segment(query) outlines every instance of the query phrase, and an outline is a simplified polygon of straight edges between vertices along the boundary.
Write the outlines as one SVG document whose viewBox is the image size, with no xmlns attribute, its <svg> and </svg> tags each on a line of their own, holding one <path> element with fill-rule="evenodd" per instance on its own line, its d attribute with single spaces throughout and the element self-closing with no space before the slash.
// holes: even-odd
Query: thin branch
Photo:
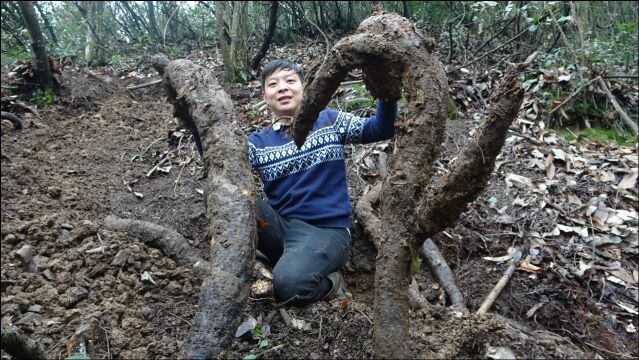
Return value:
<svg viewBox="0 0 639 360">
<path fill-rule="evenodd" d="M 518 249 L 513 256 L 511 263 L 506 271 L 502 277 L 498 282 L 494 288 L 489 294 L 480 307 L 476 313 L 479 314 L 485 314 L 489 310 L 492 305 L 512 276 L 515 270 L 515 269 L 521 258 L 522 254 L 521 250 Z"/>
<path fill-rule="evenodd" d="M 137 85 L 133 85 L 125 88 L 127 90 L 133 90 L 147 87 L 158 84 L 162 82 L 162 79 L 160 79 L 154 81 L 142 84 Z"/>
<path fill-rule="evenodd" d="M 473 64 L 502 48 L 515 40 L 528 31 L 528 29 L 525 29 L 503 44 L 494 49 L 487 52 L 481 56 L 471 61 L 452 70 L 447 72 L 446 74 L 448 75 L 457 71 L 460 69 Z"/>
<path fill-rule="evenodd" d="M 163 35 L 163 46 L 166 47 L 166 32 L 169 24 L 171 20 L 179 8 L 180 7 L 180 3 L 178 3 L 178 4 L 174 10 L 171 14 L 166 23 L 164 28 Z"/>
<path fill-rule="evenodd" d="M 476 55 L 482 49 L 489 43 L 505 31 L 512 22 L 520 16 L 517 15 L 512 17 L 502 29 L 485 42 L 475 50 L 474 54 Z"/>
<path fill-rule="evenodd" d="M 635 136 L 639 136 L 639 130 L 638 126 L 627 114 L 621 107 L 614 96 L 609 89 L 605 81 L 599 77 L 598 77 L 600 85 L 602 89 L 607 95 L 616 110 L 624 122 L 633 132 Z"/>
<path fill-rule="evenodd" d="M 297 7 L 298 11 L 300 11 L 306 20 L 321 33 L 324 38 L 326 45 L 326 51 L 325 58 L 327 58 L 329 53 L 330 53 L 330 42 L 327 36 L 318 25 L 313 22 L 309 17 L 307 17 L 303 9 L 299 3 L 294 1 L 293 0 L 292 4 Z"/>
<path fill-rule="evenodd" d="M 549 112 L 552 114 L 558 110 L 578 94 L 584 89 L 594 82 L 599 80 L 601 78 L 598 76 L 588 82 L 580 87 L 575 91 L 571 94 L 563 101 Z"/>
</svg>

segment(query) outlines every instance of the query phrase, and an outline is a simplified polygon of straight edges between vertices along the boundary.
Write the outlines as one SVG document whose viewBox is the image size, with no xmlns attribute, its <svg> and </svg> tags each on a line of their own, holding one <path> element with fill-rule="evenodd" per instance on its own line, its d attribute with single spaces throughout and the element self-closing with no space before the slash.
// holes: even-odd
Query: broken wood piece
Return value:
<svg viewBox="0 0 639 360">
<path fill-rule="evenodd" d="M 614 107 L 617 111 L 624 122 L 632 131 L 634 133 L 635 137 L 639 136 L 639 128 L 637 124 L 633 121 L 621 107 L 616 99 L 609 89 L 605 81 L 600 77 L 598 77 L 599 83 L 601 88 L 607 95 Z"/>
<path fill-rule="evenodd" d="M 161 160 L 158 164 L 155 165 L 152 169 L 147 172 L 146 177 L 151 177 L 152 174 L 162 165 L 168 160 L 170 160 L 170 155 L 168 154 L 166 154 Z"/>
<path fill-rule="evenodd" d="M 415 279 L 413 278 L 411 283 L 408 288 L 409 302 L 410 306 L 413 311 L 424 309 L 428 306 L 428 302 L 424 297 L 419 291 L 418 285 Z"/>
<path fill-rule="evenodd" d="M 594 82 L 599 80 L 601 78 L 598 76 L 593 79 L 592 79 L 585 84 L 580 87 L 572 93 L 563 101 L 558 105 L 553 108 L 550 112 L 550 114 L 552 114 L 561 108 L 584 89 Z"/>
<path fill-rule="evenodd" d="M 284 308 L 280 308 L 279 311 L 280 315 L 282 318 L 282 319 L 286 325 L 286 326 L 290 328 L 292 325 L 292 319 L 290 315 L 288 314 Z"/>
<path fill-rule="evenodd" d="M 434 242 L 431 238 L 427 238 L 422 245 L 421 252 L 423 256 L 427 261 L 436 277 L 438 281 L 444 288 L 446 292 L 449 296 L 453 307 L 457 308 L 459 310 L 465 309 L 465 301 L 462 293 L 456 285 L 453 273 Z"/>
<path fill-rule="evenodd" d="M 129 86 L 124 89 L 129 90 L 134 90 L 138 89 L 152 86 L 158 84 L 162 83 L 163 80 L 161 79 L 142 84 Z"/>
<path fill-rule="evenodd" d="M 9 120 L 13 125 L 15 130 L 19 130 L 23 128 L 21 119 L 17 116 L 12 113 L 3 111 L 1 112 L 0 113 L 0 118 Z"/>
<path fill-rule="evenodd" d="M 1 330 L 1 348 L 15 359 L 47 359 L 47 357 L 43 351 L 35 341 L 27 336 L 17 327 L 3 324 Z"/>
<path fill-rule="evenodd" d="M 484 314 L 488 311 L 503 289 L 510 279 L 515 270 L 517 265 L 521 259 L 522 255 L 522 250 L 517 249 L 513 255 L 513 258 L 509 266 L 504 274 L 500 279 L 493 289 L 488 295 L 476 313 L 479 314 Z"/>
</svg>

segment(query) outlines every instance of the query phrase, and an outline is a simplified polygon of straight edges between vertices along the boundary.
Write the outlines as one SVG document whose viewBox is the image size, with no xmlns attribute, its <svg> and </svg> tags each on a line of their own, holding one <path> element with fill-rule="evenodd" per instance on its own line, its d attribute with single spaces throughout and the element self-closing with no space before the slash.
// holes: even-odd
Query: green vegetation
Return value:
<svg viewBox="0 0 639 360">
<path fill-rule="evenodd" d="M 634 147 L 637 140 L 630 132 L 625 132 L 621 133 L 614 129 L 599 127 L 593 127 L 581 130 L 577 129 L 563 130 L 559 130 L 558 134 L 568 141 L 572 141 L 586 139 L 603 144 L 607 144 L 614 143 L 621 146 Z"/>
<path fill-rule="evenodd" d="M 6 51 L 3 49 L 1 60 L 1 66 L 9 65 L 17 61 L 28 61 L 32 59 L 32 55 L 21 48 L 11 48 Z"/>
<path fill-rule="evenodd" d="M 35 104 L 39 107 L 43 107 L 43 106 L 48 104 L 52 104 L 54 100 L 54 94 L 52 90 L 48 89 L 44 91 L 43 91 L 39 89 L 35 91 L 34 91 L 30 98 L 29 97 L 29 102 Z"/>
</svg>

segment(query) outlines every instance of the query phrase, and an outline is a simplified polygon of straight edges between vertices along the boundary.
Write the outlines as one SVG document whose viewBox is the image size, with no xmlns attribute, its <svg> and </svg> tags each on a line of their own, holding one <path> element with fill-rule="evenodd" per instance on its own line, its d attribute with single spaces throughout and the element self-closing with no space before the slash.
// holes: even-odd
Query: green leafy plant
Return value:
<svg viewBox="0 0 639 360">
<path fill-rule="evenodd" d="M 50 89 L 43 91 L 39 89 L 33 93 L 29 99 L 29 102 L 35 104 L 39 107 L 43 107 L 45 105 L 53 103 L 55 97 L 53 91 Z"/>
<path fill-rule="evenodd" d="M 633 147 L 636 142 L 636 138 L 630 133 L 625 131 L 621 133 L 614 129 L 599 127 L 593 127 L 581 130 L 577 129 L 572 129 L 569 131 L 558 131 L 558 134 L 568 141 L 578 141 L 582 139 L 586 139 L 606 145 L 612 143 L 622 146 Z"/>
</svg>

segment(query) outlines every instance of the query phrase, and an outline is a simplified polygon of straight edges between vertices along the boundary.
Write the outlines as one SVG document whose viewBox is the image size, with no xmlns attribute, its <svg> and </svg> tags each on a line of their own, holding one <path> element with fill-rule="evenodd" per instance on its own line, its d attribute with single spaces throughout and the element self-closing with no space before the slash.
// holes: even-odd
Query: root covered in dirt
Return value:
<svg viewBox="0 0 639 360">
<path fill-rule="evenodd" d="M 184 351 L 188 358 L 214 358 L 229 343 L 248 295 L 250 275 L 254 259 L 255 244 L 257 236 L 252 178 L 245 149 L 246 145 L 239 128 L 239 122 L 231 100 L 208 70 L 185 60 L 175 60 L 164 66 L 164 79 L 169 98 L 174 107 L 174 114 L 186 123 L 195 135 L 199 133 L 202 139 L 200 151 L 207 167 L 207 214 L 209 221 L 210 254 L 209 259 L 211 266 L 202 286 L 199 305 Z"/>
<path fill-rule="evenodd" d="M 362 22 L 357 33 L 338 42 L 308 87 L 294 126 L 294 137 L 298 147 L 302 144 L 316 116 L 324 107 L 349 69 L 362 68 L 367 86 L 375 97 L 384 100 L 398 100 L 403 87 L 408 106 L 398 122 L 395 154 L 391 159 L 388 173 L 379 192 L 380 212 L 378 222 L 370 209 L 375 199 L 366 198 L 362 206 L 368 234 L 381 236 L 376 242 L 379 252 L 376 263 L 375 312 L 374 334 L 376 355 L 382 357 L 413 357 L 405 341 L 408 335 L 408 298 L 407 293 L 411 270 L 418 262 L 419 250 L 424 240 L 454 223 L 470 201 L 474 200 L 486 183 L 505 138 L 507 128 L 517 114 L 523 95 L 517 81 L 517 69 L 510 69 L 493 99 L 493 108 L 489 119 L 460 155 L 448 176 L 440 179 L 431 192 L 426 192 L 432 172 L 431 168 L 438 154 L 443 139 L 447 105 L 447 85 L 443 67 L 432 53 L 432 41 L 423 35 L 406 19 L 394 14 L 379 13 Z M 384 227 L 374 229 L 375 225 Z"/>
</svg>

